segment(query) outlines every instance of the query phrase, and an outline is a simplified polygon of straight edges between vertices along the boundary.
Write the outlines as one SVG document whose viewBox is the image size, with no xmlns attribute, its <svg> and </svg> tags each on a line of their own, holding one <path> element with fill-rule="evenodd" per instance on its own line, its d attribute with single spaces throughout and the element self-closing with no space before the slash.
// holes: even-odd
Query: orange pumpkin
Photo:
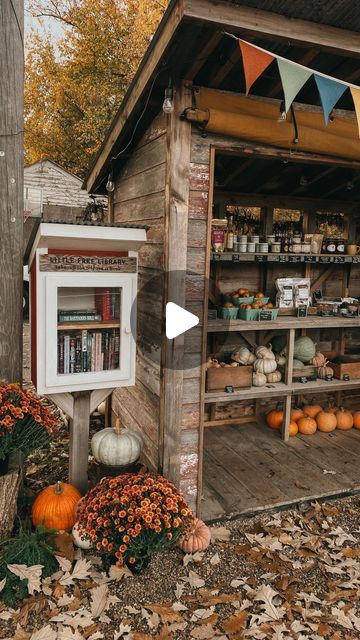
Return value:
<svg viewBox="0 0 360 640">
<path fill-rule="evenodd" d="M 290 420 L 296 422 L 305 415 L 301 408 L 296 407 L 292 409 L 290 415 Z"/>
<path fill-rule="evenodd" d="M 273 429 L 280 429 L 284 419 L 284 415 L 283 411 L 275 409 L 275 410 L 270 411 L 266 416 L 266 421 L 268 426 Z"/>
<path fill-rule="evenodd" d="M 292 437 L 297 435 L 299 429 L 298 428 L 298 424 L 294 421 L 290 420 L 289 427 L 289 436 Z"/>
<path fill-rule="evenodd" d="M 32 521 L 34 526 L 43 525 L 48 529 L 64 530 L 72 528 L 76 521 L 76 508 L 77 504 L 81 498 L 80 492 L 72 485 L 60 482 L 46 488 L 38 495 L 33 504 L 32 511 Z"/>
<path fill-rule="evenodd" d="M 188 533 L 180 539 L 178 544 L 182 551 L 186 553 L 191 554 L 198 552 L 204 551 L 209 546 L 211 538 L 211 532 L 208 526 L 201 520 L 197 518 L 195 518 L 192 526 Z"/>
<path fill-rule="evenodd" d="M 324 410 L 317 414 L 316 419 L 317 424 L 319 431 L 327 433 L 331 432 L 335 430 L 337 426 L 337 420 L 335 415 L 332 412 Z"/>
<path fill-rule="evenodd" d="M 330 403 L 329 404 L 329 405 L 326 410 L 331 413 L 336 414 L 337 410 L 338 412 L 338 407 L 335 406 Z"/>
<path fill-rule="evenodd" d="M 314 419 L 307 415 L 306 417 L 302 418 L 298 421 L 298 428 L 300 433 L 303 434 L 307 435 L 311 435 L 315 433 L 317 429 L 317 424 L 315 420 L 316 419 Z"/>
<path fill-rule="evenodd" d="M 351 412 L 342 407 L 340 407 L 338 411 L 336 413 L 337 424 L 337 428 L 340 430 L 348 430 L 352 428 L 354 420 Z"/>
<path fill-rule="evenodd" d="M 360 411 L 355 411 L 353 414 L 353 418 L 354 422 L 353 424 L 354 428 L 359 429 L 360 429 Z"/>
<path fill-rule="evenodd" d="M 320 413 L 322 411 L 322 407 L 319 405 L 313 404 L 303 405 L 303 411 L 305 415 L 310 417 L 311 418 L 315 418 L 319 412 Z"/>
</svg>

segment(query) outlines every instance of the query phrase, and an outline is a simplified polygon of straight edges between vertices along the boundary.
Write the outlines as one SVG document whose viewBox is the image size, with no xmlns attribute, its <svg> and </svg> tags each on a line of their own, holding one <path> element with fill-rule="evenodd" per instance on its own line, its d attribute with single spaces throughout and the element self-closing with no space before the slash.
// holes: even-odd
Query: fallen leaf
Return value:
<svg viewBox="0 0 360 640">
<path fill-rule="evenodd" d="M 201 587 L 205 585 L 205 581 L 195 572 L 191 570 L 190 569 L 188 577 L 182 578 L 180 579 L 184 581 L 184 582 L 188 582 L 191 587 L 197 588 Z"/>
<path fill-rule="evenodd" d="M 48 601 L 45 597 L 37 595 L 38 596 L 32 596 L 23 601 L 23 606 L 22 604 L 21 609 L 14 613 L 12 617 L 15 623 L 18 623 L 24 627 L 27 625 L 28 620 L 30 613 L 39 613 L 45 609 L 48 605 Z"/>
<path fill-rule="evenodd" d="M 183 619 L 181 615 L 176 611 L 173 608 L 171 604 L 152 604 L 150 605 L 145 605 L 146 609 L 148 609 L 154 613 L 157 613 L 160 617 L 162 623 L 173 622 L 181 622 Z"/>
<path fill-rule="evenodd" d="M 220 563 L 220 557 L 218 553 L 215 553 L 210 559 L 210 563 L 213 567 L 214 566 Z"/>
<path fill-rule="evenodd" d="M 203 559 L 204 553 L 196 552 L 193 554 L 186 554 L 183 558 L 183 565 L 186 566 L 191 562 L 200 563 Z"/>
<path fill-rule="evenodd" d="M 109 592 L 107 585 L 101 585 L 91 590 L 91 605 L 90 607 L 92 615 L 95 618 L 100 616 L 105 609 L 107 605 L 108 598 Z"/>
<path fill-rule="evenodd" d="M 226 542 L 230 540 L 231 534 L 230 530 L 229 530 L 222 526 L 218 526 L 220 527 L 211 527 L 210 532 L 211 530 L 211 541 L 214 542 L 218 540 L 219 541 L 224 541 Z"/>
<path fill-rule="evenodd" d="M 78 630 L 77 629 L 73 630 L 71 628 L 67 627 L 63 627 L 59 632 L 57 636 L 56 636 L 58 640 L 84 640 L 84 636 L 80 634 Z"/>
<path fill-rule="evenodd" d="M 0 581 L 0 593 L 3 590 L 6 584 L 6 578 L 4 578 L 4 579 Z"/>
<path fill-rule="evenodd" d="M 17 576 L 22 580 L 27 580 L 27 586 L 29 594 L 32 595 L 37 591 L 38 593 L 41 589 L 41 585 L 40 581 L 43 567 L 43 565 L 34 565 L 29 567 L 24 564 L 10 564 L 6 566 L 11 572 Z"/>
<path fill-rule="evenodd" d="M 239 611 L 225 620 L 223 624 L 223 629 L 227 635 L 232 635 L 236 633 L 240 633 L 245 627 L 248 617 L 248 613 L 245 611 Z"/>
<path fill-rule="evenodd" d="M 118 640 L 124 636 L 125 634 L 129 634 L 131 632 L 131 628 L 130 625 L 125 625 L 122 623 L 120 623 L 120 627 L 119 628 L 114 634 L 114 640 Z"/>
<path fill-rule="evenodd" d="M 63 532 L 55 535 L 54 540 L 56 546 L 57 552 L 58 550 L 60 556 L 64 557 L 72 563 L 74 559 L 74 548 L 73 539 L 71 535 L 67 532 Z"/>
<path fill-rule="evenodd" d="M 82 557 L 81 559 L 77 560 L 72 572 L 73 573 L 66 572 L 63 577 L 60 578 L 60 584 L 68 586 L 72 584 L 75 579 L 81 580 L 85 580 L 88 576 L 91 569 L 91 563 Z"/>
<path fill-rule="evenodd" d="M 196 627 L 190 632 L 190 636 L 193 638 L 197 640 L 205 640 L 214 638 L 216 633 L 212 625 L 202 625 Z"/>
<path fill-rule="evenodd" d="M 132 577 L 133 577 L 133 572 L 132 574 L 131 570 L 126 567 L 124 567 L 120 568 L 115 565 L 112 565 L 109 570 L 109 578 L 113 581 L 120 581 L 125 578 Z"/>
<path fill-rule="evenodd" d="M 57 640 L 58 635 L 56 631 L 49 625 L 45 626 L 47 627 L 44 627 L 38 631 L 35 632 L 31 635 L 30 640 Z"/>
<path fill-rule="evenodd" d="M 360 557 L 360 548 L 356 548 L 346 547 L 341 549 L 341 554 L 346 557 L 349 558 L 356 558 Z M 1 583 L 0 582 L 0 587 L 1 587 Z"/>
<path fill-rule="evenodd" d="M 182 603 L 180 602 L 174 602 L 172 605 L 172 609 L 177 612 L 182 611 L 184 611 L 188 609 L 188 607 Z"/>
<path fill-rule="evenodd" d="M 72 566 L 72 562 L 66 558 L 62 556 L 57 555 L 55 556 L 58 562 L 60 567 L 63 572 L 69 572 Z M 54 579 L 53 575 L 52 578 Z"/>
<path fill-rule="evenodd" d="M 30 633 L 27 633 L 23 628 L 19 627 L 18 627 L 16 631 L 14 637 L 13 635 L 12 640 L 30 640 Z"/>
<path fill-rule="evenodd" d="M 274 598 L 280 595 L 275 591 L 274 591 L 270 585 L 263 584 L 261 588 L 257 591 L 254 597 L 254 601 L 259 601 L 263 603 L 262 607 L 264 611 L 270 620 L 280 620 L 284 616 L 285 610 L 283 607 L 279 607 L 274 604 Z"/>
</svg>

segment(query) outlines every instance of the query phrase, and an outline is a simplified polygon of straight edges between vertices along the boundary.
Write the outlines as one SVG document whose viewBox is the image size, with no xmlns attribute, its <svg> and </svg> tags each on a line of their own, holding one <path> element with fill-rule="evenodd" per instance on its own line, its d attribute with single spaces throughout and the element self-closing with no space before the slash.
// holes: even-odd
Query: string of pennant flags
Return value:
<svg viewBox="0 0 360 640">
<path fill-rule="evenodd" d="M 225 32 L 225 34 L 237 40 L 239 44 L 242 56 L 246 87 L 246 94 L 248 94 L 252 86 L 274 60 L 276 60 L 284 92 L 285 113 L 287 113 L 296 97 L 309 78 L 313 76 L 318 90 L 324 115 L 325 124 L 328 124 L 330 114 L 335 106 L 347 89 L 350 90 L 354 104 L 360 136 L 360 87 L 342 80 L 337 79 L 299 64 L 239 38 L 232 34 Z"/>
</svg>

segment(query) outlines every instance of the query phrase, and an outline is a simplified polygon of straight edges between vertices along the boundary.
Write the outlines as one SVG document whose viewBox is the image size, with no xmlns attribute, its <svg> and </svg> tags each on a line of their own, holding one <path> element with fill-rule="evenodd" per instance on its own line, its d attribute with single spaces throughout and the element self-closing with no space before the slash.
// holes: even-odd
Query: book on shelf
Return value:
<svg viewBox="0 0 360 640">
<path fill-rule="evenodd" d="M 118 368 L 120 363 L 120 335 L 118 329 L 102 329 L 95 331 L 92 329 L 74 330 L 68 333 L 62 331 L 58 333 L 58 374 L 64 374 L 83 373 L 112 370 Z"/>
<path fill-rule="evenodd" d="M 73 310 L 59 310 L 58 315 L 58 323 L 65 322 L 75 322 L 73 323 L 79 322 L 102 321 L 102 315 L 94 310 L 83 310 L 79 311 Z"/>
</svg>

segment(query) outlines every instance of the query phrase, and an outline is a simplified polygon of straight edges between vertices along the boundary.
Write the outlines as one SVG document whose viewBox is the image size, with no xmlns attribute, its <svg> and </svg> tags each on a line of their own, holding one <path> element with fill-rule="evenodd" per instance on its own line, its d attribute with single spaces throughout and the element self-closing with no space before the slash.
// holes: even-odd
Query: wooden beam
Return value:
<svg viewBox="0 0 360 640">
<path fill-rule="evenodd" d="M 356 213 L 359 211 L 360 203 L 352 203 L 341 201 L 301 197 L 296 197 L 284 195 L 267 195 L 216 190 L 214 199 L 215 203 L 237 204 L 243 206 L 272 206 L 278 208 L 314 208 L 319 210 L 323 209 L 329 211 L 338 211 L 352 213 Z"/>
<path fill-rule="evenodd" d="M 229 58 L 225 63 L 220 66 L 218 70 L 215 74 L 210 81 L 209 86 L 215 88 L 219 87 L 224 80 L 236 65 L 240 62 L 241 58 L 241 53 L 240 48 L 238 43 L 235 44 Z"/>
<path fill-rule="evenodd" d="M 291 195 L 293 196 L 298 193 L 305 189 L 307 190 L 308 188 L 312 186 L 317 182 L 327 176 L 336 171 L 337 167 L 333 167 L 331 166 L 321 171 L 308 181 L 306 185 L 304 186 L 299 185 L 292 193 Z"/>
<path fill-rule="evenodd" d="M 178 117 L 192 103 L 192 91 L 187 82 L 180 82 L 174 88 L 174 112 L 168 119 L 167 142 L 165 200 L 164 261 L 165 273 L 163 303 L 163 316 L 165 315 L 165 306 L 167 302 L 173 302 L 181 307 L 185 307 L 185 296 L 187 261 L 188 213 L 189 191 L 189 169 L 191 149 L 191 129 L 186 122 Z M 180 481 L 180 455 L 183 385 L 184 333 L 173 340 L 167 339 L 164 331 L 161 355 L 162 372 L 160 402 L 160 436 L 162 448 L 162 471 L 169 480 L 178 486 Z M 165 317 L 162 323 L 165 327 Z"/>
<path fill-rule="evenodd" d="M 100 150 L 91 169 L 90 173 L 86 180 L 86 190 L 91 193 L 98 178 L 103 172 L 104 168 L 121 133 L 125 124 L 143 95 L 145 91 L 149 88 L 151 80 L 183 17 L 183 4 L 176 2 L 171 5 L 165 15 L 159 27 L 145 56 L 142 61 L 136 74 L 127 91 L 120 108 L 113 121 L 109 133 Z"/>
<path fill-rule="evenodd" d="M 194 60 L 194 61 L 190 68 L 186 73 L 186 79 L 193 80 L 207 61 L 208 58 L 215 49 L 224 36 L 220 30 L 216 30 L 210 38 L 204 47 L 203 47 Z"/>
<path fill-rule="evenodd" d="M 326 193 L 327 197 L 346 187 L 349 181 L 350 182 L 354 183 L 356 182 L 360 179 L 360 175 L 358 175 L 351 177 L 351 176 L 347 179 L 342 181 Z"/>
<path fill-rule="evenodd" d="M 13 383 L 22 381 L 23 303 L 22 297 L 23 283 L 23 169 L 23 91 L 24 79 L 23 50 L 22 46 L 24 6 L 23 0 L 13 0 L 13 5 L 8 2 L 0 2 L 0 186 L 0 231 L 1 243 L 0 266 L 0 379 Z"/>
<path fill-rule="evenodd" d="M 250 160 L 246 160 L 241 163 L 241 165 L 238 161 L 236 168 L 231 172 L 228 175 L 222 184 L 223 187 L 228 186 L 233 180 L 237 178 L 245 171 L 254 163 L 256 162 L 255 158 Z"/>
<path fill-rule="evenodd" d="M 335 265 L 331 265 L 331 266 L 326 268 L 321 274 L 311 285 L 311 293 L 312 293 L 322 285 L 333 273 L 335 269 Z"/>
<path fill-rule="evenodd" d="M 74 400 L 73 396 L 70 392 L 68 393 L 49 394 L 47 397 L 53 402 L 71 419 L 73 418 L 74 408 Z"/>
<path fill-rule="evenodd" d="M 103 401 L 107 399 L 110 394 L 114 391 L 114 388 L 110 388 L 108 389 L 98 389 L 91 392 L 90 403 L 90 414 L 92 414 Z"/>
<path fill-rule="evenodd" d="M 235 5 L 219 0 L 183 0 L 185 16 L 191 18 L 218 25 L 233 32 L 239 33 L 244 36 L 250 35 L 277 40 L 283 40 L 304 47 L 317 46 L 330 51 L 355 57 L 360 57 L 360 36 L 358 32 L 338 28 L 305 20 L 286 17 L 277 13 L 269 12 L 244 6 Z"/>
<path fill-rule="evenodd" d="M 69 482 L 75 486 L 83 494 L 87 493 L 88 486 L 88 460 L 89 438 L 90 406 L 91 391 L 74 392 L 74 413 L 70 425 L 70 439 L 69 462 Z"/>
</svg>

